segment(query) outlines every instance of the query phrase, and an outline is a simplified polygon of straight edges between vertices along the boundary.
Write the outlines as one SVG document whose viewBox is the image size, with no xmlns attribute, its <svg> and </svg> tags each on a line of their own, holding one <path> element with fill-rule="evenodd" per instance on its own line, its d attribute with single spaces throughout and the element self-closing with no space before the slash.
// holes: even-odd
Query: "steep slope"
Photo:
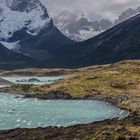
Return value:
<svg viewBox="0 0 140 140">
<path fill-rule="evenodd" d="M 53 18 L 54 22 L 54 23 L 61 32 L 65 35 L 73 40 L 79 41 L 83 41 L 85 40 L 93 37 L 96 36 L 104 31 L 105 31 L 110 28 L 120 23 L 121 23 L 135 15 L 140 13 L 140 7 L 135 8 L 137 9 L 130 8 L 121 13 L 121 14 L 114 22 L 110 21 L 110 20 L 98 15 L 92 14 L 94 15 L 84 15 L 84 13 L 80 11 L 68 12 L 70 11 L 64 11 L 57 15 Z"/>
<path fill-rule="evenodd" d="M 48 16 L 47 9 L 43 6 L 39 0 L 9 0 L 0 0 L 0 40 L 2 44 L 8 48 L 20 53 L 27 55 L 38 60 L 43 59 L 49 59 L 55 57 L 55 54 L 50 50 L 54 50 L 68 43 L 73 43 L 73 41 L 72 41 L 59 32 L 57 28 L 53 25 L 53 23 L 52 19 Z"/>
<path fill-rule="evenodd" d="M 62 66 L 73 67 L 79 67 L 91 65 L 96 64 L 103 64 L 116 62 L 121 60 L 132 59 L 140 59 L 140 14 L 116 26 L 97 36 L 93 38 L 83 42 L 75 44 L 75 46 L 71 49 L 65 49 L 65 52 L 63 52 L 63 57 L 59 58 L 62 60 L 60 65 Z M 59 53 L 62 55 L 60 51 Z"/>
<path fill-rule="evenodd" d="M 38 35 L 30 37 L 23 39 L 19 42 L 20 46 L 21 46 L 19 50 L 24 54 L 28 54 L 30 56 L 35 59 L 40 60 L 50 61 L 50 59 L 56 58 L 58 54 L 57 53 L 58 50 L 63 50 L 63 47 L 66 47 L 72 45 L 74 42 L 70 40 L 70 39 L 66 37 L 53 25 L 53 21 L 51 19 L 51 21 L 47 27 L 48 28 L 42 28 L 42 29 Z"/>
<path fill-rule="evenodd" d="M 135 9 L 130 8 L 123 12 L 115 22 L 115 24 L 118 24 L 130 18 L 131 17 L 140 13 L 140 7 L 139 7 Z"/>
<path fill-rule="evenodd" d="M 17 54 L 13 52 L 6 48 L 0 43 L 0 69 L 12 69 L 21 68 L 25 67 L 32 66 L 34 62 L 34 60 L 28 57 L 21 54 Z"/>
<path fill-rule="evenodd" d="M 17 41 L 23 38 L 24 36 L 29 35 L 35 35 L 39 32 L 41 28 L 49 23 L 51 19 L 48 16 L 47 11 L 41 4 L 38 0 L 29 0 L 31 1 L 25 0 L 0 0 L 0 12 L 0 27 L 1 25 L 0 32 L 0 39 L 4 41 L 12 42 Z"/>
</svg>

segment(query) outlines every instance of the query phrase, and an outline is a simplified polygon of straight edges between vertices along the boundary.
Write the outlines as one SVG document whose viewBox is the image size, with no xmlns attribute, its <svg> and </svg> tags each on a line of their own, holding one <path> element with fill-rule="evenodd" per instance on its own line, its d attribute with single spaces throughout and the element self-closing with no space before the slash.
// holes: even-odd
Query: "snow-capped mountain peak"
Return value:
<svg viewBox="0 0 140 140">
<path fill-rule="evenodd" d="M 107 29 L 112 26 L 112 23 L 108 20 L 98 16 L 94 16 L 95 18 L 92 17 L 92 19 L 83 13 L 84 12 L 79 11 L 75 11 L 71 12 L 67 11 L 64 11 L 55 17 L 54 18 L 54 23 L 63 34 L 68 37 L 72 39 L 72 40 L 81 41 L 88 39 L 99 34 Z"/>
<path fill-rule="evenodd" d="M 42 27 L 45 26 L 50 23 L 50 19 L 51 20 L 48 15 L 47 12 L 46 8 L 39 2 L 41 1 L 35 0 L 0 0 L 0 39 L 2 41 L 8 41 L 13 35 L 16 32 L 23 29 L 26 30 L 27 34 L 32 35 L 37 35 Z M 18 37 L 17 40 L 15 39 L 14 41 L 18 41 L 19 39 Z"/>
</svg>

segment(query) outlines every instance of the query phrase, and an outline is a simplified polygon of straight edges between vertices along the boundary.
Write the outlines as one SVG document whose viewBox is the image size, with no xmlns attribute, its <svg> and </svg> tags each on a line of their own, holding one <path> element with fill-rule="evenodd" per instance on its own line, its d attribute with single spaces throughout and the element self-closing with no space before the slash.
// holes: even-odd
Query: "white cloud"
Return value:
<svg viewBox="0 0 140 140">
<path fill-rule="evenodd" d="M 41 0 L 42 2 L 47 8 L 49 12 L 52 17 L 56 15 L 62 11 L 67 10 L 72 11 L 76 10 L 80 10 L 86 13 L 87 14 L 98 14 L 112 20 L 116 19 L 122 12 L 129 8 L 135 8 L 139 6 L 140 6 L 140 0 Z"/>
</svg>

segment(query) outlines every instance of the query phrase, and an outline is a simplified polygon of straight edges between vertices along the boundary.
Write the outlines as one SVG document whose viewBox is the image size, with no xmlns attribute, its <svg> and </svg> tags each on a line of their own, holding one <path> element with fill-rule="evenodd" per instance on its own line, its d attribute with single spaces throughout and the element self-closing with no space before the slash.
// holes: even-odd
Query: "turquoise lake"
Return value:
<svg viewBox="0 0 140 140">
<path fill-rule="evenodd" d="M 17 95 L 7 94 L 1 93 L 0 96 L 0 130 L 4 130 L 16 128 L 35 128 L 39 127 L 56 126 L 68 126 L 76 124 L 82 124 L 99 121 L 118 117 L 124 117 L 128 115 L 128 112 L 120 109 L 111 105 L 111 104 L 99 101 L 89 100 L 46 100 L 32 99 L 22 98 L 21 96 Z"/>
<path fill-rule="evenodd" d="M 63 79 L 65 78 L 63 77 L 55 76 L 57 77 L 53 76 L 55 77 L 51 76 L 53 77 L 48 76 L 44 77 L 46 76 L 42 77 L 0 77 L 3 79 L 7 80 L 16 84 L 30 84 L 41 85 L 53 83 L 58 80 Z M 40 81 L 41 82 L 28 82 L 29 79 L 31 79 L 34 78 Z M 21 82 L 19 81 L 24 81 L 24 80 L 27 82 Z"/>
</svg>

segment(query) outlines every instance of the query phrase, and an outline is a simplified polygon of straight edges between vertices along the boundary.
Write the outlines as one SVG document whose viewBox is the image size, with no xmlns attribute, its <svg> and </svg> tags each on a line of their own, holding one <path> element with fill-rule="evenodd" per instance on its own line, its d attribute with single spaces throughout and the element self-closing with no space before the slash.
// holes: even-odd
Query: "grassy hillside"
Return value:
<svg viewBox="0 0 140 140">
<path fill-rule="evenodd" d="M 97 68 L 93 67 L 85 68 L 77 70 L 77 71 L 73 77 L 62 80 L 50 85 L 36 86 L 30 85 L 25 85 L 23 86 L 19 85 L 13 86 L 9 89 L 6 89 L 7 92 L 9 90 L 15 92 L 23 91 L 27 92 L 31 94 L 37 94 L 35 93 L 41 94 L 45 94 L 47 97 L 47 93 L 52 92 L 58 92 L 56 93 L 62 92 L 66 93 L 72 96 L 72 98 L 94 98 L 103 99 L 101 98 L 107 99 L 111 99 L 115 100 L 119 98 L 120 100 L 124 100 L 124 101 L 121 106 L 123 107 L 127 106 L 128 109 L 128 102 L 131 110 L 134 105 L 136 108 L 140 108 L 139 104 L 138 106 L 134 104 L 137 104 L 137 101 L 131 101 L 131 103 L 129 103 L 129 98 L 136 98 L 140 96 L 140 60 L 135 60 L 131 61 L 125 61 L 118 63 L 115 64 L 98 67 Z M 125 101 L 126 99 L 127 103 Z"/>
<path fill-rule="evenodd" d="M 28 68 L 26 69 L 18 69 L 10 71 L 0 71 L 0 76 L 53 76 L 66 75 L 70 75 L 74 73 L 78 72 L 78 70 L 66 69 L 58 69 L 60 68 L 56 69 L 47 69 L 43 68 L 45 69 L 35 68 Z"/>
</svg>

